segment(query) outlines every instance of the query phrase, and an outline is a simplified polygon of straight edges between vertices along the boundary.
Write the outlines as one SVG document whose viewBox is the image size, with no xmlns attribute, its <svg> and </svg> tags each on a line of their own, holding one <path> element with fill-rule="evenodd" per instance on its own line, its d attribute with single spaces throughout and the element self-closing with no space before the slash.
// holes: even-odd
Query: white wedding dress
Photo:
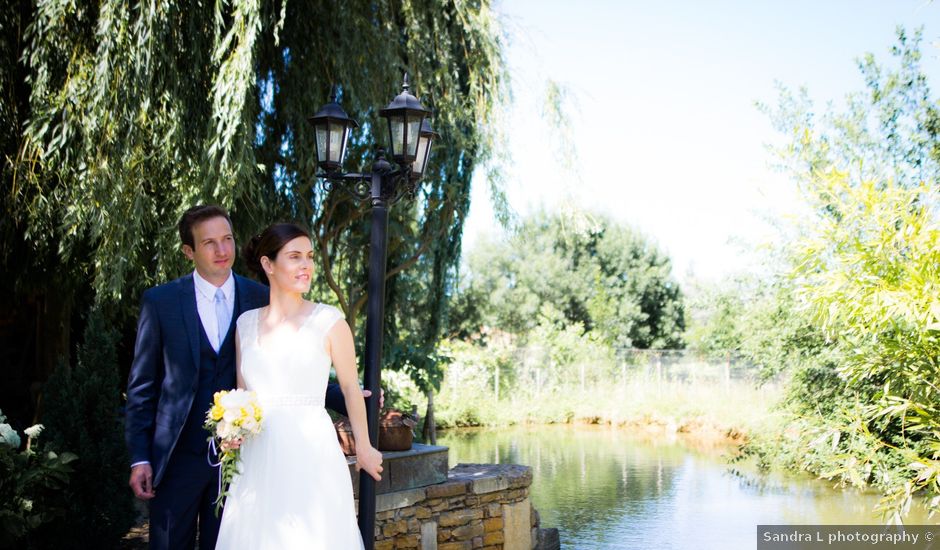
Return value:
<svg viewBox="0 0 940 550">
<path fill-rule="evenodd" d="M 245 312 L 237 321 L 241 358 L 241 373 L 246 388 L 256 392 L 263 414 L 261 433 L 243 443 L 239 475 L 234 479 L 224 506 L 216 549 L 228 550 L 291 549 L 357 550 L 363 547 L 355 515 L 353 493 L 347 463 L 339 445 L 334 427 L 324 405 L 331 360 L 324 347 L 327 332 L 343 315 L 337 308 L 317 303 L 314 309 L 296 332 L 290 329 L 266 336 L 263 347 L 258 342 L 258 309 Z"/>
</svg>

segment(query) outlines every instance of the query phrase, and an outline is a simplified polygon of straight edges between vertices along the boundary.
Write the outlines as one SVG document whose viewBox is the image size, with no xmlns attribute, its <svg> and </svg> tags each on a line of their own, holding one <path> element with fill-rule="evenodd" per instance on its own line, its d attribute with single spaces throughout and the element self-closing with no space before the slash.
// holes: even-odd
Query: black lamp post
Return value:
<svg viewBox="0 0 940 550">
<path fill-rule="evenodd" d="M 373 393 L 366 401 L 369 439 L 378 448 L 378 412 L 384 316 L 388 216 L 388 207 L 416 190 L 416 183 L 424 173 L 432 142 L 436 136 L 426 118 L 430 113 L 409 90 L 408 77 L 405 73 L 401 93 L 379 113 L 388 123 L 393 165 L 385 159 L 385 151 L 379 147 L 370 173 L 343 173 L 342 168 L 349 131 L 359 124 L 349 118 L 336 101 L 334 90 L 328 103 L 309 119 L 315 128 L 317 163 L 320 170 L 317 176 L 336 184 L 360 201 L 370 201 L 372 208 L 366 329 L 364 387 Z M 375 482 L 365 471 L 360 473 L 358 522 L 366 550 L 373 550 L 376 506 Z"/>
</svg>

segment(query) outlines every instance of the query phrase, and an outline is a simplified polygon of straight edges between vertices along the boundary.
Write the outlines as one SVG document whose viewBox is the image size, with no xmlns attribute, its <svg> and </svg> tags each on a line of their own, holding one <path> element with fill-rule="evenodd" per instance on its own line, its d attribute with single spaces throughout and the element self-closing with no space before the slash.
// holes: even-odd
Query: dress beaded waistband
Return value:
<svg viewBox="0 0 940 550">
<path fill-rule="evenodd" d="M 320 396 L 308 394 L 279 394 L 277 395 L 269 395 L 259 396 L 259 401 L 262 406 L 277 407 L 310 406 L 318 406 L 322 407 L 324 404 L 324 396 Z"/>
</svg>

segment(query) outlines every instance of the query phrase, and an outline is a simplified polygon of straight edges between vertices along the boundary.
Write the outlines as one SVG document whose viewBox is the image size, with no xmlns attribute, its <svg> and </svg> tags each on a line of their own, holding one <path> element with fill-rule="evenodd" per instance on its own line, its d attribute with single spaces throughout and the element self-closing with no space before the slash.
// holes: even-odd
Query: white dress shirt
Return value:
<svg viewBox="0 0 940 550">
<path fill-rule="evenodd" d="M 197 311 L 204 330 L 213 349 L 218 352 L 222 343 L 218 333 L 219 327 L 215 307 L 215 296 L 217 288 L 221 288 L 224 295 L 224 302 L 229 314 L 230 322 L 234 322 L 233 315 L 235 303 L 235 288 L 234 277 L 231 271 L 228 277 L 221 287 L 217 287 L 203 278 L 194 269 L 193 276 L 195 286 Z M 222 335 L 223 340 L 228 328 L 223 326 L 225 330 Z"/>
</svg>

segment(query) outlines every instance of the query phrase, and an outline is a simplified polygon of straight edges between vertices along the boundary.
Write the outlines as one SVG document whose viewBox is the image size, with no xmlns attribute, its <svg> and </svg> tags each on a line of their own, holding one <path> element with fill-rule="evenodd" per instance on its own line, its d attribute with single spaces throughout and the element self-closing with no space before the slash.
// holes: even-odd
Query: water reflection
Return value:
<svg viewBox="0 0 940 550">
<path fill-rule="evenodd" d="M 546 427 L 448 431 L 438 441 L 450 447 L 450 465 L 462 462 L 520 463 L 533 467 L 532 499 L 542 518 L 542 525 L 559 527 L 563 549 L 754 549 L 758 524 L 880 524 L 880 518 L 871 512 L 878 497 L 851 491 L 835 490 L 822 481 L 795 478 L 757 479 L 749 472 L 739 476 L 730 472 L 721 448 L 695 449 L 677 439 L 660 436 L 645 437 L 619 429 L 585 426 L 550 426 Z M 908 519 L 908 523 L 927 523 L 922 515 Z"/>
</svg>

